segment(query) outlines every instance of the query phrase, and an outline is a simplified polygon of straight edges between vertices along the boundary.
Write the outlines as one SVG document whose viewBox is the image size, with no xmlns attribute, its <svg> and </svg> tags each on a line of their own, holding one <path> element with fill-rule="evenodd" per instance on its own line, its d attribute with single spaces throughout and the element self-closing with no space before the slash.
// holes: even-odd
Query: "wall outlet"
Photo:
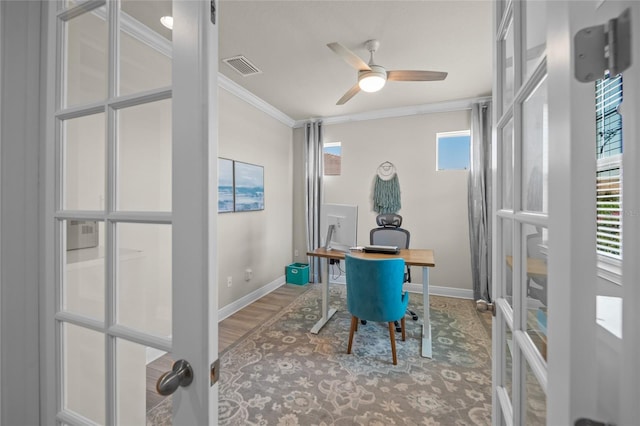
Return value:
<svg viewBox="0 0 640 426">
<path fill-rule="evenodd" d="M 232 285 L 232 276 L 228 276 L 227 279 L 227 287 L 231 287 Z"/>
<path fill-rule="evenodd" d="M 245 271 L 245 281 L 248 281 L 252 279 L 253 277 L 253 273 L 252 269 L 248 268 Z"/>
<path fill-rule="evenodd" d="M 294 256 L 297 257 L 299 256 L 299 251 L 300 250 L 296 249 L 294 251 Z"/>
</svg>

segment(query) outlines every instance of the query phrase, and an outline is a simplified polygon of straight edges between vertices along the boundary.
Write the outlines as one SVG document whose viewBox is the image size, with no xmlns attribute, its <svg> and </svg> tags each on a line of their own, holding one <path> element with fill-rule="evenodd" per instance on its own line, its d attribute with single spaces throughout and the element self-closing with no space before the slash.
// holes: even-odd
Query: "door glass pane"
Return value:
<svg viewBox="0 0 640 426">
<path fill-rule="evenodd" d="M 504 262 L 502 267 L 503 279 L 501 280 L 503 285 L 502 292 L 502 296 L 508 303 L 513 310 L 513 255 L 512 232 L 513 227 L 512 225 L 512 221 L 508 219 L 502 219 L 502 250 Z"/>
<path fill-rule="evenodd" d="M 117 319 L 118 323 L 141 331 L 163 337 L 170 337 L 172 328 L 171 279 L 171 225 L 157 224 L 119 223 L 117 227 Z"/>
<path fill-rule="evenodd" d="M 514 94 L 514 44 L 513 21 L 511 21 L 504 40 L 502 42 L 502 57 L 503 61 L 502 70 L 503 68 L 502 77 L 502 111 L 506 111 L 512 102 Z"/>
<path fill-rule="evenodd" d="M 503 381 L 502 385 L 505 389 L 512 402 L 513 399 L 513 359 L 512 355 L 514 346 L 512 334 L 511 330 L 508 324 L 504 323 L 503 327 L 505 331 L 503 340 L 504 344 L 503 366 Z"/>
<path fill-rule="evenodd" d="M 171 411 L 172 397 L 159 395 L 156 390 L 156 384 L 161 375 L 172 370 L 173 360 L 170 354 L 156 349 L 144 346 L 122 339 L 116 339 L 116 354 L 117 418 L 116 424 L 123 425 L 171 425 Z"/>
<path fill-rule="evenodd" d="M 623 151 L 622 116 L 619 111 L 623 98 L 623 75 L 619 75 L 596 81 L 595 87 L 596 113 L 596 155 L 597 161 L 596 184 L 597 215 L 596 246 L 598 255 L 614 259 L 622 259 L 623 219 L 623 187 L 622 182 L 623 172 L 622 167 Z"/>
<path fill-rule="evenodd" d="M 542 1 L 529 1 L 521 3 L 525 9 L 526 23 L 526 33 L 525 37 L 526 53 L 526 62 L 525 69 L 526 77 L 530 76 L 546 49 L 546 24 L 547 20 L 546 15 L 546 2 Z"/>
<path fill-rule="evenodd" d="M 67 120 L 63 124 L 63 171 L 64 175 L 63 188 L 63 210 L 104 210 L 105 174 L 105 115 L 101 113 Z"/>
<path fill-rule="evenodd" d="M 502 205 L 502 209 L 513 209 L 513 120 L 510 120 L 502 130 L 502 137 L 501 141 L 502 145 L 500 154 L 501 158 L 501 162 L 502 181 L 501 179 Z"/>
<path fill-rule="evenodd" d="M 523 397 L 526 405 L 525 412 L 525 424 L 535 426 L 546 426 L 546 395 L 542 387 L 534 374 L 525 357 L 523 356 L 522 358 L 526 367 L 525 379 Z"/>
<path fill-rule="evenodd" d="M 528 334 L 542 355 L 546 360 L 547 348 L 547 269 L 548 229 L 541 227 L 535 227 L 531 225 L 523 225 L 523 231 L 522 240 L 524 245 L 523 256 L 523 264 L 526 268 L 523 294 L 526 299 L 523 306 L 527 307 L 525 320 Z"/>
<path fill-rule="evenodd" d="M 62 3 L 63 4 L 65 8 L 70 8 L 75 6 L 82 2 L 82 0 L 63 0 Z"/>
<path fill-rule="evenodd" d="M 66 323 L 62 323 L 62 340 L 63 384 L 64 388 L 63 397 L 63 408 L 74 412 L 98 424 L 105 424 L 105 342 L 103 334 L 81 327 Z"/>
<path fill-rule="evenodd" d="M 107 94 L 107 63 L 108 57 L 107 26 L 105 20 L 106 10 L 105 6 L 73 18 L 66 22 L 64 26 L 66 36 L 64 45 L 65 49 L 63 68 L 64 79 L 63 106 L 69 107 L 75 105 L 99 101 L 105 99 Z"/>
<path fill-rule="evenodd" d="M 62 307 L 64 311 L 86 316 L 98 320 L 104 320 L 104 302 L 105 288 L 104 284 L 105 276 L 104 223 L 100 221 L 74 220 L 63 221 L 63 227 L 66 237 L 66 258 L 62 290 Z"/>
<path fill-rule="evenodd" d="M 523 104 L 522 159 L 522 203 L 524 211 L 548 213 L 548 117 L 547 86 L 545 78 L 536 88 Z"/>
<path fill-rule="evenodd" d="M 161 23 L 160 17 L 172 15 L 172 1 L 157 1 L 151 2 L 126 0 L 121 2 L 120 21 L 120 81 L 119 94 L 124 95 L 162 87 L 171 86 L 171 31 Z"/>
<path fill-rule="evenodd" d="M 119 123 L 118 160 L 118 174 L 117 178 L 118 196 L 118 209 L 133 211 L 171 211 L 171 113 L 172 101 L 168 99 L 123 109 L 118 112 Z"/>
</svg>

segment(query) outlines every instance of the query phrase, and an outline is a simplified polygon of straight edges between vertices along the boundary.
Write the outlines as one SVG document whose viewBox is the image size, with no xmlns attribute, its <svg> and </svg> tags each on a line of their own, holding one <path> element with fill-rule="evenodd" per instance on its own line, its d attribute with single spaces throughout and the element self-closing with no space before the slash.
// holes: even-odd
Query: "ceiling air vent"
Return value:
<svg viewBox="0 0 640 426">
<path fill-rule="evenodd" d="M 230 58 L 223 59 L 223 63 L 224 62 L 232 68 L 243 76 L 247 76 L 261 73 L 263 72 L 250 62 L 247 58 L 242 55 L 238 55 Z"/>
</svg>

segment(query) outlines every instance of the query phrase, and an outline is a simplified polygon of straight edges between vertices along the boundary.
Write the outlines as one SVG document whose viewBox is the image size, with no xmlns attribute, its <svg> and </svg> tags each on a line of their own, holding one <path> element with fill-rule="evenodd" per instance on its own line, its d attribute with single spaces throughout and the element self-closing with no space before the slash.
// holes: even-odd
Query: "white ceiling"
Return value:
<svg viewBox="0 0 640 426">
<path fill-rule="evenodd" d="M 348 115 L 391 108 L 428 104 L 490 95 L 492 81 L 491 2 L 486 0 L 432 0 L 322 1 L 220 0 L 218 6 L 220 72 L 255 95 L 295 120 Z M 357 72 L 327 47 L 327 43 L 338 41 L 368 62 L 368 55 L 363 42 L 372 38 L 380 40 L 380 47 L 375 56 L 376 63 L 388 69 L 419 69 L 448 72 L 447 80 L 432 82 L 390 82 L 378 93 L 361 92 L 344 105 L 337 107 L 336 102 L 356 81 Z M 244 77 L 221 60 L 236 55 L 245 55 L 262 73 Z"/>
<path fill-rule="evenodd" d="M 489 0 L 262 0 L 218 0 L 217 20 L 219 27 L 219 72 L 296 121 L 311 118 L 344 116 L 381 110 L 487 96 L 491 94 L 492 76 L 491 20 L 492 4 Z M 425 82 L 389 82 L 379 93 L 361 92 L 344 105 L 338 107 L 335 102 L 356 83 L 358 73 L 325 45 L 337 41 L 368 62 L 369 55 L 364 46 L 368 39 L 379 39 L 380 47 L 375 56 L 375 62 L 389 70 L 428 70 L 449 72 L 445 81 Z M 158 22 L 160 16 L 171 14 L 171 0 L 142 1 L 128 0 L 122 2 L 124 11 L 170 40 L 172 34 Z M 244 77 L 221 60 L 242 54 L 261 70 L 261 74 Z"/>
</svg>

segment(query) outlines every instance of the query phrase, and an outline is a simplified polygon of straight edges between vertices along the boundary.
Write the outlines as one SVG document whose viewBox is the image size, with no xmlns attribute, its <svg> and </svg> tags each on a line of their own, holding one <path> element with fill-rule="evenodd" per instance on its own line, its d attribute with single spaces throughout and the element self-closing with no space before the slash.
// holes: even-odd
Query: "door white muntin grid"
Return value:
<svg viewBox="0 0 640 426">
<path fill-rule="evenodd" d="M 131 212 L 117 211 L 117 164 L 118 110 L 171 98 L 171 88 L 161 88 L 121 97 L 117 96 L 118 78 L 120 2 L 90 1 L 64 10 L 61 2 L 56 17 L 56 55 L 57 59 L 55 131 L 54 201 L 53 224 L 55 248 L 54 258 L 55 340 L 57 397 L 55 402 L 58 421 L 71 424 L 92 423 L 90 419 L 64 409 L 65 387 L 64 379 L 65 357 L 63 344 L 65 323 L 104 334 L 105 356 L 104 420 L 106 424 L 117 424 L 115 391 L 117 386 L 116 379 L 116 339 L 122 339 L 171 353 L 171 338 L 153 335 L 117 324 L 116 279 L 118 273 L 117 228 L 119 223 L 172 225 L 171 212 Z M 95 220 L 103 224 L 105 233 L 104 280 L 104 319 L 98 320 L 71 312 L 65 312 L 63 302 L 63 285 L 65 278 L 66 252 L 66 230 L 63 225 L 70 220 Z M 64 124 L 68 120 L 90 116 L 96 114 L 103 114 L 105 119 L 105 172 L 104 205 L 102 210 L 64 210 L 65 203 Z M 67 22 L 81 15 L 105 9 L 108 20 L 107 42 L 108 48 L 107 95 L 105 100 L 66 107 L 66 52 L 65 47 Z"/>
<path fill-rule="evenodd" d="M 546 58 L 544 54 L 538 60 L 532 73 L 524 80 L 526 68 L 525 25 L 525 2 L 516 1 L 502 2 L 498 1 L 495 8 L 497 25 L 495 49 L 496 67 L 494 106 L 496 113 L 493 153 L 495 188 L 493 201 L 496 214 L 493 228 L 496 234 L 494 238 L 494 298 L 497 310 L 493 337 L 495 342 L 494 351 L 494 395 L 498 403 L 494 405 L 493 419 L 495 424 L 524 424 L 526 416 L 526 377 L 527 365 L 542 389 L 546 392 L 546 363 L 527 332 L 527 297 L 524 284 L 526 280 L 526 242 L 523 237 L 523 229 L 528 226 L 548 228 L 548 217 L 546 213 L 524 212 L 522 200 L 523 140 L 523 104 L 546 78 Z M 512 259 L 512 304 L 506 296 L 508 272 L 502 263 L 507 254 L 503 241 L 505 229 L 504 223 L 510 224 Z M 512 159 L 503 158 L 503 144 L 512 143 L 504 139 L 506 126 L 513 126 Z M 507 378 L 505 351 L 510 351 L 512 362 L 512 374 Z M 513 168 L 510 174 L 512 188 L 503 188 L 510 170 L 504 170 L 511 163 Z M 510 42 L 514 44 L 513 57 L 507 58 Z M 510 206 L 503 206 L 503 194 L 510 197 Z M 510 378 L 512 386 L 512 395 L 504 386 Z M 507 330 L 511 333 L 511 342 L 506 341 Z M 512 74 L 512 82 L 507 81 Z"/>
</svg>

